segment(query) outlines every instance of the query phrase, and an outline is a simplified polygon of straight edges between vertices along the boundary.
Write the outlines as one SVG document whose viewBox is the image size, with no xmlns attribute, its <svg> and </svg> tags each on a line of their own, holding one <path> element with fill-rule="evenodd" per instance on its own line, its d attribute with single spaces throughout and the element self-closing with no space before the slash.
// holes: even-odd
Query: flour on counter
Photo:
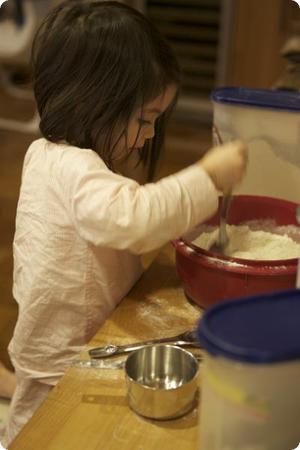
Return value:
<svg viewBox="0 0 300 450">
<path fill-rule="evenodd" d="M 227 225 L 227 231 L 229 239 L 229 243 L 225 250 L 224 254 L 231 257 L 235 257 L 243 259 L 262 260 L 275 260 L 296 258 L 300 258 L 300 244 L 286 234 L 280 234 L 262 230 L 253 230 L 247 225 Z M 199 247 L 208 250 L 216 241 L 218 237 L 218 227 L 212 231 L 204 232 L 192 242 Z M 281 233 L 284 227 L 280 227 Z"/>
<path fill-rule="evenodd" d="M 180 307 L 176 301 L 176 295 L 183 295 L 180 288 L 178 294 L 174 288 L 174 304 L 170 304 L 170 300 L 157 298 L 149 298 L 139 304 L 136 310 L 136 319 L 140 321 L 144 324 L 146 330 L 148 328 L 151 334 L 155 333 L 155 337 L 165 337 L 185 331 L 185 330 L 194 328 L 201 315 L 201 311 L 198 305 L 190 304 L 188 300 L 182 304 L 180 301 Z"/>
</svg>

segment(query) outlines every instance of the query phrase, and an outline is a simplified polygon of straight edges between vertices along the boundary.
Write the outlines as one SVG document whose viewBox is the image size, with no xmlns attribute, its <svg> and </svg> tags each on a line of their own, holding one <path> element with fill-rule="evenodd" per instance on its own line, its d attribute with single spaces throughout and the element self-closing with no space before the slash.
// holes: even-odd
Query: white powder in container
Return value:
<svg viewBox="0 0 300 450">
<path fill-rule="evenodd" d="M 276 227 L 270 227 L 268 232 L 266 229 L 266 221 L 263 227 L 261 221 L 254 221 L 248 225 L 228 225 L 226 226 L 229 239 L 229 243 L 224 252 L 226 256 L 234 257 L 243 259 L 262 260 L 274 260 L 300 258 L 300 247 L 299 238 L 300 232 L 298 227 L 292 225 Z M 217 240 L 218 236 L 218 227 L 213 230 L 210 226 L 208 231 L 203 231 L 200 236 L 193 241 L 195 245 L 208 251 Z M 260 224 L 264 229 L 257 229 Z M 292 239 L 289 235 L 293 235 Z"/>
</svg>

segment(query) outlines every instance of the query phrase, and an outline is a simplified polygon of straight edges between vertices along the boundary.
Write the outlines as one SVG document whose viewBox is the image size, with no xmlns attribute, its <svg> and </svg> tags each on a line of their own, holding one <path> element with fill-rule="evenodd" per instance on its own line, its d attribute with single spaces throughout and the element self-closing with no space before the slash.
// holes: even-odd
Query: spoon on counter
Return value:
<svg viewBox="0 0 300 450">
<path fill-rule="evenodd" d="M 90 349 L 88 352 L 91 358 L 104 358 L 112 356 L 126 353 L 131 352 L 147 345 L 150 345 L 164 343 L 171 343 L 178 346 L 184 346 L 201 347 L 197 340 L 196 330 L 190 330 L 172 337 L 168 337 L 164 338 L 148 340 L 146 341 L 123 345 L 119 345 L 109 344 L 105 346 Z"/>
</svg>

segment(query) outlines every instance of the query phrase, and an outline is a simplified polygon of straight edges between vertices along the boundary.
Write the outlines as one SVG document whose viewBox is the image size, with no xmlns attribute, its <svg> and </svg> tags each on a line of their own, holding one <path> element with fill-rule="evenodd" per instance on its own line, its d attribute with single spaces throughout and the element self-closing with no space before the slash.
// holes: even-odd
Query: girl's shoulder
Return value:
<svg viewBox="0 0 300 450">
<path fill-rule="evenodd" d="M 44 138 L 40 138 L 32 142 L 27 151 L 25 158 L 25 163 L 32 159 L 39 160 L 45 165 L 55 166 L 59 169 L 68 168 L 68 171 L 74 172 L 78 171 L 81 172 L 85 170 L 100 168 L 108 170 L 108 169 L 104 162 L 96 152 L 91 149 L 77 147 L 69 144 L 63 141 L 56 143 L 54 143 Z"/>
<path fill-rule="evenodd" d="M 96 174 L 99 179 L 109 179 L 113 174 L 96 152 L 90 149 L 83 149 L 63 142 L 57 143 L 53 143 L 43 137 L 32 142 L 26 153 L 23 168 L 23 174 L 30 178 L 41 178 L 45 184 L 47 181 L 52 187 L 56 186 L 65 191 L 73 190 L 75 186 L 80 185 L 92 176 Z"/>
</svg>

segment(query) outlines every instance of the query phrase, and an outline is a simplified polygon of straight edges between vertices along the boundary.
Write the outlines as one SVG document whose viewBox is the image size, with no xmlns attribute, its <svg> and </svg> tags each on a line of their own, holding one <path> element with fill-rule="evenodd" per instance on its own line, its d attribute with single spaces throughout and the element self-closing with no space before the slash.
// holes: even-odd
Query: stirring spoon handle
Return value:
<svg viewBox="0 0 300 450">
<path fill-rule="evenodd" d="M 222 201 L 222 206 L 220 218 L 219 239 L 220 245 L 223 247 L 227 244 L 228 240 L 228 234 L 227 236 L 226 226 L 229 207 L 231 199 L 231 191 L 227 192 L 229 193 L 224 194 Z"/>
</svg>

